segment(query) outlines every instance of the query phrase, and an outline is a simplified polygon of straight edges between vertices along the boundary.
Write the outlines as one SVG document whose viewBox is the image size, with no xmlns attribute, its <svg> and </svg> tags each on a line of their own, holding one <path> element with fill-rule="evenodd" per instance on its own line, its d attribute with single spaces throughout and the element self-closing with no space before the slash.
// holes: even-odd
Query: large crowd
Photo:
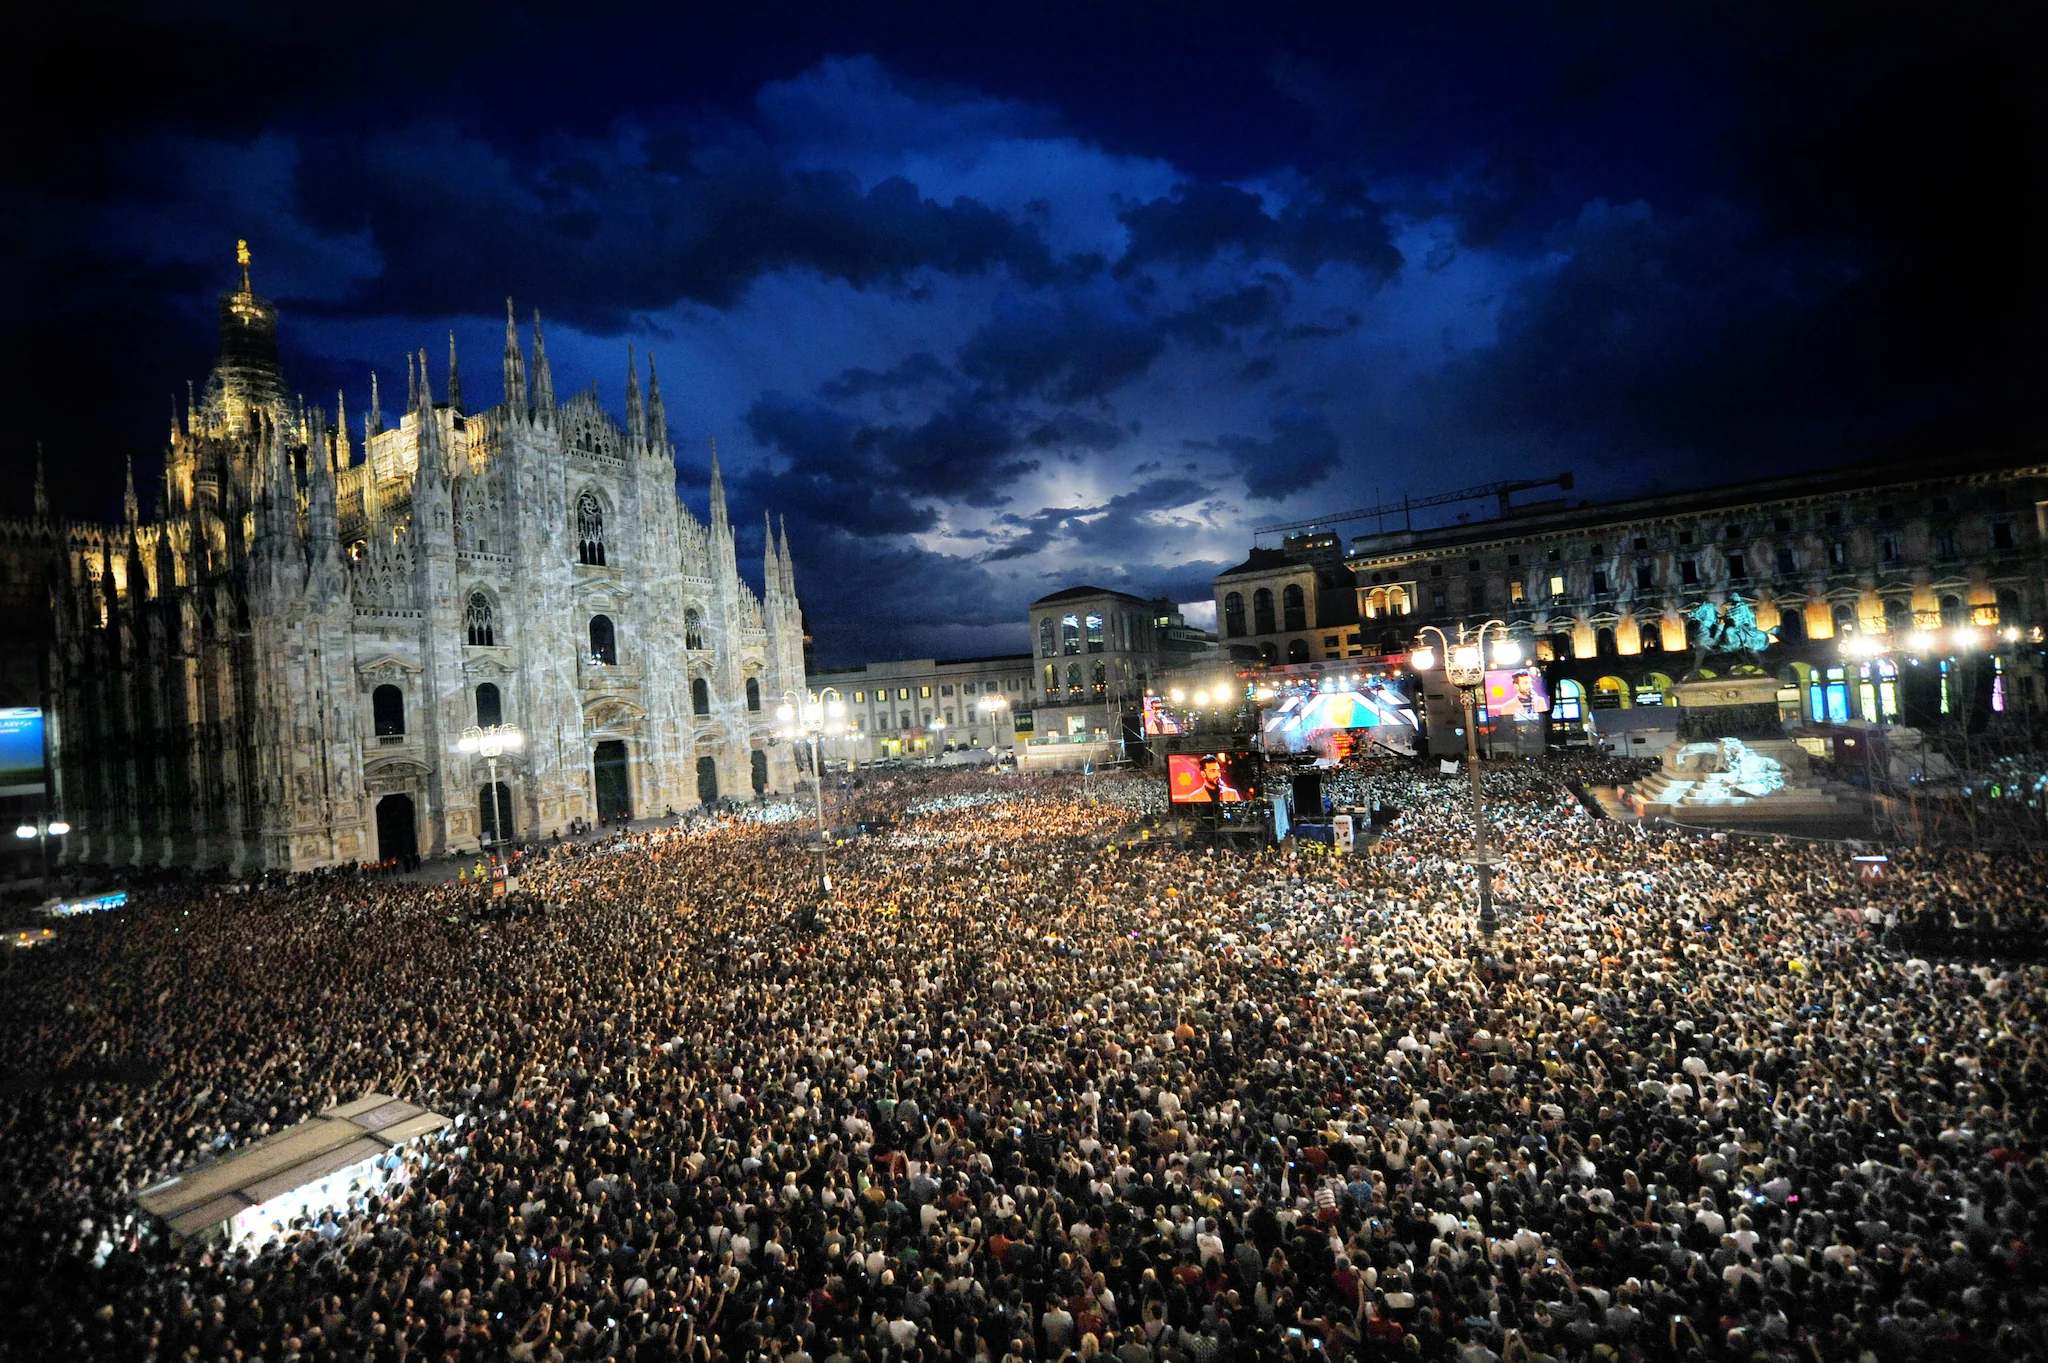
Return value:
<svg viewBox="0 0 2048 1363">
<path fill-rule="evenodd" d="M 1392 760 L 1356 763 L 1330 784 L 1387 819 L 1358 856 L 1212 851 L 1170 836 L 1155 779 L 955 774 L 846 792 L 868 832 L 822 855 L 792 841 L 796 824 L 735 816 L 535 851 L 520 868 L 528 914 L 479 922 L 476 886 L 338 876 L 151 891 L 15 960 L 3 983 L 8 1080 L 0 1086 L 0 1350 L 35 1359 L 923 1361 L 1545 1360 L 2012 1360 L 2048 1356 L 2048 1168 L 2042 1157 L 2048 967 L 1967 953 L 1928 960 L 1899 943 L 1904 924 L 2039 916 L 2048 855 L 1905 853 L 1872 882 L 1840 847 L 1619 825 L 1592 817 L 1572 787 L 1617 775 L 1545 759 L 1488 773 L 1504 920 L 1490 942 L 1475 933 L 1463 780 Z M 388 1186 L 241 1244 L 174 1240 L 136 1209 L 138 1190 L 370 1091 L 396 1095 L 452 1118 Z"/>
</svg>

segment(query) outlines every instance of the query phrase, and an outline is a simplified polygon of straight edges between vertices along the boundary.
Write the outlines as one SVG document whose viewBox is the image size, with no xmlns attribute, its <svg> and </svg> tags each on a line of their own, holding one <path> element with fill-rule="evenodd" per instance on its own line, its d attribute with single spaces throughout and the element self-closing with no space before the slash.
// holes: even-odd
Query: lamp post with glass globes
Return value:
<svg viewBox="0 0 2048 1363">
<path fill-rule="evenodd" d="M 977 702 L 976 707 L 985 717 L 985 722 L 991 729 L 990 747 L 993 753 L 996 746 L 996 739 L 1003 721 L 1002 716 L 1009 706 L 1009 701 L 1001 695 L 985 695 Z"/>
<path fill-rule="evenodd" d="M 1473 845 L 1470 860 L 1477 872 L 1480 904 L 1478 922 L 1481 935 L 1490 940 L 1498 926 L 1492 893 L 1492 870 L 1500 861 L 1491 848 L 1482 790 L 1477 731 L 1477 708 L 1488 660 L 1486 643 L 1489 632 L 1498 632 L 1490 659 L 1496 667 L 1510 667 L 1520 662 L 1521 652 L 1506 623 L 1494 618 L 1469 631 L 1461 622 L 1455 643 L 1437 626 L 1424 626 L 1421 633 L 1435 633 L 1442 645 L 1445 677 L 1461 693 L 1467 745 L 1467 762 L 1472 797 Z M 1411 652 L 1409 662 L 1418 673 L 1432 670 L 1437 664 L 1436 651 L 1422 645 Z"/>
<path fill-rule="evenodd" d="M 845 707 L 836 688 L 828 687 L 822 693 L 801 697 L 793 690 L 786 690 L 775 714 L 782 725 L 774 732 L 794 741 L 810 740 L 812 752 L 812 770 L 819 836 L 817 848 L 820 859 L 821 899 L 829 899 L 831 888 L 827 858 L 829 839 L 823 801 L 822 738 L 843 731 Z"/>
<path fill-rule="evenodd" d="M 488 775 L 488 791 L 491 821 L 491 846 L 502 846 L 506 840 L 503 826 L 505 809 L 499 800 L 497 763 L 500 758 L 523 747 L 524 734 L 516 725 L 467 726 L 458 739 L 457 750 L 486 760 Z"/>
<path fill-rule="evenodd" d="M 786 690 L 775 714 L 781 725 L 776 730 L 777 735 L 795 741 L 809 740 L 812 750 L 812 771 L 818 823 L 821 839 L 825 836 L 827 827 L 823 803 L 822 760 L 822 737 L 838 735 L 844 728 L 845 707 L 836 688 L 828 687 L 823 692 L 801 697 L 793 690 Z"/>
<path fill-rule="evenodd" d="M 53 837 L 61 838 L 72 831 L 71 824 L 61 819 L 54 819 L 43 816 L 32 822 L 24 821 L 17 826 L 15 833 L 18 839 L 25 840 L 35 839 L 38 844 L 39 872 L 41 879 L 47 880 L 49 875 L 48 856 L 48 840 Z"/>
</svg>

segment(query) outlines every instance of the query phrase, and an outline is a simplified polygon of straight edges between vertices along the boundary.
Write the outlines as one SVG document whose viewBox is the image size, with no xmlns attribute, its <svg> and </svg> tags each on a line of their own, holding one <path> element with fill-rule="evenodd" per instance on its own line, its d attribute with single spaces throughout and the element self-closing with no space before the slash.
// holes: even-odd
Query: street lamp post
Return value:
<svg viewBox="0 0 2048 1363">
<path fill-rule="evenodd" d="M 1486 639 L 1490 630 L 1499 633 L 1491 654 L 1495 666 L 1510 667 L 1521 661 L 1521 652 L 1506 623 L 1495 618 L 1469 632 L 1461 622 L 1455 643 L 1437 626 L 1424 626 L 1422 633 L 1435 633 L 1442 646 L 1445 677 L 1461 694 L 1466 736 L 1474 831 L 1470 860 L 1478 875 L 1479 910 L 1478 925 L 1482 937 L 1490 940 L 1499 926 L 1492 894 L 1492 870 L 1500 861 L 1491 847 L 1483 796 L 1477 732 L 1478 695 L 1483 686 L 1487 662 Z M 1425 646 L 1412 650 L 1409 663 L 1420 673 L 1435 668 L 1435 651 Z"/>
<path fill-rule="evenodd" d="M 39 816 L 34 822 L 25 821 L 18 825 L 15 831 L 17 838 L 23 840 L 35 839 L 38 844 L 39 872 L 40 878 L 45 881 L 49 879 L 48 842 L 51 837 L 61 838 L 72 831 L 71 824 L 61 819 L 52 819 L 46 816 Z"/>
<path fill-rule="evenodd" d="M 985 721 L 991 730 L 991 751 L 995 750 L 997 733 L 1002 723 L 1002 716 L 1009 706 L 1009 701 L 1001 695 L 986 695 L 977 702 L 977 707 L 985 717 Z"/>
<path fill-rule="evenodd" d="M 812 770 L 818 825 L 821 841 L 826 835 L 827 826 L 823 806 L 822 737 L 838 735 L 844 728 L 845 706 L 836 688 L 828 687 L 822 692 L 803 699 L 793 690 L 786 690 L 776 712 L 781 724 L 776 735 L 798 741 L 808 740 L 812 750 Z"/>
<path fill-rule="evenodd" d="M 797 741 L 808 739 L 812 750 L 812 770 L 819 842 L 821 900 L 829 900 L 831 889 L 827 857 L 829 842 L 823 799 L 822 738 L 844 731 L 845 706 L 836 688 L 828 687 L 822 692 L 801 696 L 793 690 L 786 690 L 775 714 L 781 725 L 774 731 L 778 736 Z"/>
<path fill-rule="evenodd" d="M 485 758 L 488 774 L 488 793 L 491 817 L 492 846 L 501 846 L 505 843 L 503 809 L 499 802 L 497 761 L 508 753 L 516 751 L 523 746 L 524 734 L 516 725 L 494 725 L 490 726 L 469 726 L 463 730 L 457 745 L 459 751 Z"/>
</svg>

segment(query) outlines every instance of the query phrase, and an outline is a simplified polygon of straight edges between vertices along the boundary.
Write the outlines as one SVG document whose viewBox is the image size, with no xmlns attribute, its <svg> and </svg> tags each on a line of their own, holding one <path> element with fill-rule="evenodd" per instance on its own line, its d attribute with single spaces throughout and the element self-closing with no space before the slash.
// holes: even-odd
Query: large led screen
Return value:
<svg viewBox="0 0 2048 1363">
<path fill-rule="evenodd" d="M 1167 757 L 1170 801 L 1174 803 L 1234 803 L 1256 799 L 1257 772 L 1255 755 L 1241 752 L 1200 754 L 1172 754 Z"/>
<path fill-rule="evenodd" d="M 42 791 L 44 783 L 44 716 L 41 710 L 34 708 L 0 708 L 0 794 L 28 794 Z"/>
<path fill-rule="evenodd" d="M 1485 675 L 1485 704 L 1488 716 L 1494 719 L 1505 719 L 1545 714 L 1550 710 L 1550 699 L 1543 674 L 1533 666 L 1510 670 L 1488 670 Z"/>
</svg>

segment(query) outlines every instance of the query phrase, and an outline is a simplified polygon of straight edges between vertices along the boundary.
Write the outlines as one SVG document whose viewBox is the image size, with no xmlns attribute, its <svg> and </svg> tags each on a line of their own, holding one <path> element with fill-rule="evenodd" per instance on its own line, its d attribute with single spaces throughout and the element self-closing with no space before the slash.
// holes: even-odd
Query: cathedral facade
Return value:
<svg viewBox="0 0 2048 1363">
<path fill-rule="evenodd" d="M 56 525 L 38 496 L 37 531 L 52 545 L 52 805 L 74 825 L 64 856 L 74 862 L 297 869 L 477 847 L 480 840 L 550 834 L 574 821 L 647 816 L 794 786 L 793 749 L 770 735 L 784 692 L 803 690 L 802 622 L 787 539 L 768 528 L 760 596 L 742 581 L 714 449 L 705 522 L 680 501 L 661 391 L 649 357 L 645 401 L 630 350 L 623 428 L 588 389 L 558 398 L 535 314 L 530 364 L 508 309 L 501 404 L 467 410 L 452 348 L 438 399 L 424 352 L 410 360 L 406 410 L 387 425 L 375 389 L 357 441 L 344 417 L 290 397 L 277 359 L 277 310 L 251 290 L 245 251 L 240 288 L 220 300 L 221 358 L 206 386 L 173 419 L 161 498 L 145 521 L 130 474 L 123 525 Z M 463 733 L 492 726 L 519 731 L 493 769 Z"/>
</svg>

